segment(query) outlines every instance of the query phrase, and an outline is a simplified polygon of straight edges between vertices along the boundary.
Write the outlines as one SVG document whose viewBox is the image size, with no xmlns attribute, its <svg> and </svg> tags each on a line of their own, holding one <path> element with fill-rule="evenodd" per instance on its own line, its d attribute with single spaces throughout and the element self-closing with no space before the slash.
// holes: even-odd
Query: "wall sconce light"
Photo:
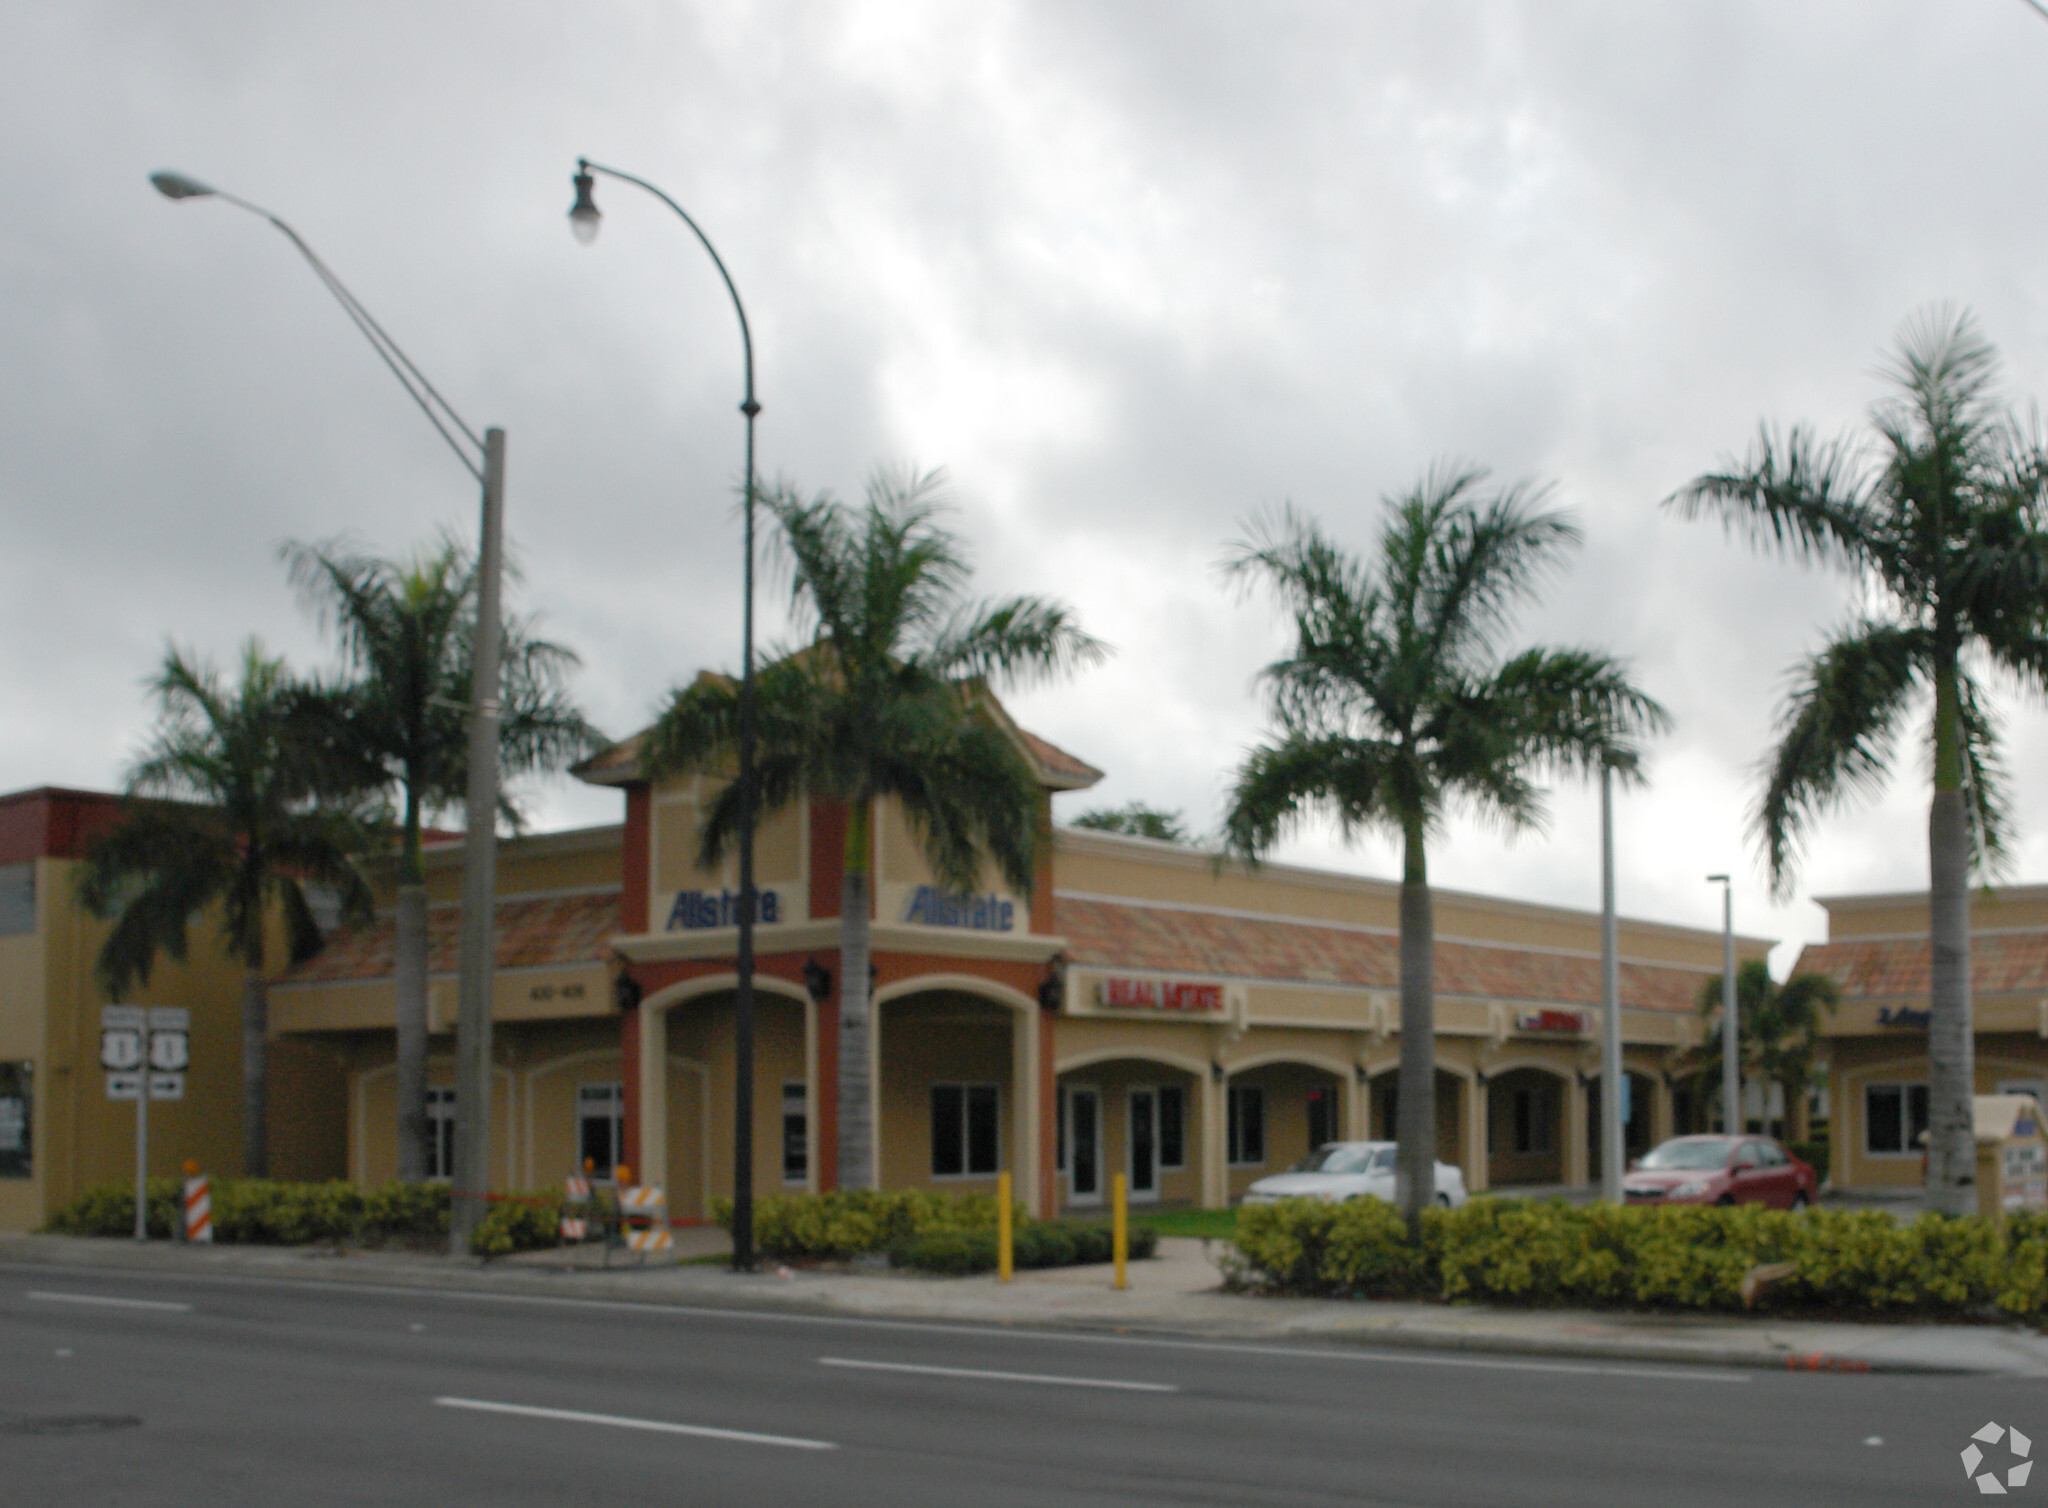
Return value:
<svg viewBox="0 0 2048 1508">
<path fill-rule="evenodd" d="M 1219 1062 L 1212 1062 L 1211 1071 L 1214 1082 L 1220 1085 L 1224 1083 L 1228 1076 L 1225 1067 Z"/>
<path fill-rule="evenodd" d="M 806 990 L 814 1004 L 822 1004 L 832 990 L 833 975 L 814 958 L 806 959 L 802 972 Z"/>
<path fill-rule="evenodd" d="M 1059 955 L 1050 961 L 1047 975 L 1037 986 L 1037 998 L 1042 1010 L 1052 1014 L 1062 1009 L 1066 996 L 1066 984 L 1067 962 L 1064 955 Z"/>
<path fill-rule="evenodd" d="M 612 988 L 614 1008 L 623 1013 L 632 1012 L 640 1006 L 643 998 L 643 990 L 640 984 L 629 974 L 622 971 L 614 977 Z"/>
</svg>

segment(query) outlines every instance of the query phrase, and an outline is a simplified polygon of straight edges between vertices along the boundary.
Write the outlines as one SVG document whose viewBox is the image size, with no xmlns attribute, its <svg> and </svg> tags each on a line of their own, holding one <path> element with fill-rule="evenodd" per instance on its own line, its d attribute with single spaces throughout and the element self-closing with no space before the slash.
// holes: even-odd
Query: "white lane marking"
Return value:
<svg viewBox="0 0 2048 1508">
<path fill-rule="evenodd" d="M 31 1300 L 105 1306 L 167 1312 L 190 1312 L 193 1307 L 190 1303 L 31 1290 L 24 1296 Z"/>
<path fill-rule="evenodd" d="M 439 1406 L 460 1409 L 706 1438 L 737 1442 L 819 1451 L 839 1448 L 834 1442 L 580 1411 L 452 1397 L 439 1397 L 433 1400 Z"/>
<path fill-rule="evenodd" d="M 822 1366 L 1031 1384 L 1056 1385 L 1129 1391 L 1173 1393 L 1181 1390 L 1175 1385 L 1159 1383 L 928 1365 L 884 1362 L 821 1356 L 818 1363 Z"/>
<path fill-rule="evenodd" d="M 830 1326 L 928 1334 L 948 1334 L 1029 1342 L 1087 1344 L 1348 1362 L 1359 1361 L 1634 1378 L 1648 1380 L 1747 1384 L 1755 1380 L 1756 1372 L 1687 1362 L 1665 1367 L 1622 1363 L 1517 1360 L 1496 1356 L 1445 1355 L 1420 1351 L 1365 1349 L 1345 1335 L 1332 1348 L 1189 1340 L 1129 1334 L 1108 1335 L 1050 1327 L 901 1320 L 781 1312 L 758 1309 L 418 1287 L 357 1282 L 339 1278 L 323 1280 L 152 1272 L 153 1281 L 282 1288 L 309 1293 L 371 1293 L 417 1301 L 434 1297 L 469 1302 L 718 1320 Z M 0 1262 L 0 1270 L 32 1270 L 42 1264 Z M 133 1276 L 119 1267 L 85 1269 L 110 1275 Z"/>
</svg>

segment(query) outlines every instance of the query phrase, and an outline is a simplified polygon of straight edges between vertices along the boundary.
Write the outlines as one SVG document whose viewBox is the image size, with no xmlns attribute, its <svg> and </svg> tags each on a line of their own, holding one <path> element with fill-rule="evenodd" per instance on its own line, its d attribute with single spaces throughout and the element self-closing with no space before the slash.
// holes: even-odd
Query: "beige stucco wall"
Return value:
<svg viewBox="0 0 2048 1508">
<path fill-rule="evenodd" d="M 886 1002 L 878 1012 L 879 1172 L 883 1187 L 993 1191 L 994 1177 L 934 1177 L 931 1172 L 931 1085 L 936 1082 L 992 1083 L 998 1086 L 999 1168 L 1019 1173 L 1025 1161 L 1016 1142 L 1016 1128 L 1023 1122 L 1014 1075 L 1015 1051 L 1012 1037 L 1014 1012 L 993 1003 L 951 991 L 937 991 Z"/>
<path fill-rule="evenodd" d="M 702 1216 L 708 1196 L 730 1197 L 733 1188 L 734 1062 L 732 1041 L 734 1005 L 731 993 L 721 993 L 681 1004 L 667 1011 L 666 1160 L 677 1191 L 671 1194 L 671 1212 L 678 1217 Z M 805 1006 L 783 995 L 758 989 L 755 996 L 755 1068 L 753 1088 L 754 1191 L 757 1198 L 784 1191 L 781 1167 L 781 1089 L 786 1081 L 807 1081 L 808 1044 Z"/>
<path fill-rule="evenodd" d="M 1917 1148 L 1896 1154 L 1874 1154 L 1865 1150 L 1864 1089 L 1871 1083 L 1925 1084 L 1928 1077 L 1925 1033 L 1904 1031 L 1888 1037 L 1838 1038 L 1830 1043 L 1830 1183 L 1840 1188 L 1918 1188 L 1923 1182 L 1921 1155 Z M 2048 1084 L 2048 1043 L 2036 1034 L 1979 1032 L 1975 1044 L 1975 1093 L 1994 1093 L 2001 1082 L 2026 1081 Z"/>
</svg>

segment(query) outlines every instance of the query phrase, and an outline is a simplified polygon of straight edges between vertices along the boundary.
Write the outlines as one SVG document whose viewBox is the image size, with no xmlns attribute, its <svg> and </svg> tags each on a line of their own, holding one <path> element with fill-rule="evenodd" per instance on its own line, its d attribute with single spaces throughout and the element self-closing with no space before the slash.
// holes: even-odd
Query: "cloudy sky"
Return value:
<svg viewBox="0 0 2048 1508">
<path fill-rule="evenodd" d="M 1271 603 L 1227 592 L 1213 566 L 1250 512 L 1290 500 L 1357 548 L 1372 542 L 1380 500 L 1447 454 L 1555 484 L 1587 534 L 1575 568 L 1519 626 L 1526 641 L 1591 643 L 1625 655 L 1678 721 L 1619 814 L 1622 909 L 1679 923 L 1718 924 L 1708 870 L 1736 868 L 1738 928 L 1796 941 L 1823 930 L 1810 895 L 1925 885 L 1925 774 L 1910 744 L 1889 797 L 1825 823 L 1792 903 L 1768 904 L 1745 825 L 1786 667 L 1851 605 L 1841 582 L 1763 559 L 1657 504 L 1773 418 L 1849 427 L 1881 391 L 1875 360 L 1913 310 L 1948 299 L 1977 311 L 2022 402 L 2048 389 L 2048 23 L 2020 0 L 1659 3 L 804 3 L 0 5 L 0 635 L 0 787 L 117 785 L 149 722 L 139 685 L 169 638 L 224 660 L 252 632 L 309 667 L 327 653 L 277 565 L 278 543 L 347 533 L 390 553 L 475 524 L 471 483 L 280 236 L 225 204 L 161 200 L 145 175 L 172 166 L 265 205 L 296 225 L 473 423 L 509 430 L 509 528 L 526 576 L 517 601 L 585 658 L 577 690 L 601 727 L 631 732 L 678 675 L 738 661 L 739 339 L 714 270 L 665 208 L 612 183 L 597 244 L 577 247 L 563 218 L 579 153 L 655 179 L 689 207 L 721 247 L 754 320 L 765 471 L 850 496 L 879 461 L 948 467 L 984 589 L 1061 595 L 1117 655 L 1071 683 L 1011 698 L 1025 723 L 1109 772 L 1061 811 L 1141 799 L 1213 828 L 1231 769 L 1262 729 L 1252 677 L 1286 642 Z M 1432 855 L 1439 883 L 1567 904 L 1597 904 L 1597 802 L 1564 787 L 1540 836 L 1457 827 Z M 2009 702 L 2023 879 L 2048 881 L 2048 718 Z M 617 820 L 617 796 L 563 781 L 529 792 L 539 826 Z M 1393 850 L 1308 832 L 1285 856 L 1392 876 Z M 763 593 L 764 639 L 781 633 L 781 596 Z"/>
</svg>

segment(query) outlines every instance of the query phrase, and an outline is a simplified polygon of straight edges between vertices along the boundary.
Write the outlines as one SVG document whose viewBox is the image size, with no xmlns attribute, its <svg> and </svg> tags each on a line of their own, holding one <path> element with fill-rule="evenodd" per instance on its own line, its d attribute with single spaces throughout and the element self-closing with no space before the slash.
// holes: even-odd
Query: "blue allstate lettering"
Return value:
<svg viewBox="0 0 2048 1508">
<path fill-rule="evenodd" d="M 972 930 L 1011 931 L 1015 924 L 1015 904 L 993 894 L 969 897 L 946 892 L 933 885 L 920 885 L 913 893 L 905 913 L 905 922 L 944 927 L 957 927 Z"/>
<path fill-rule="evenodd" d="M 742 908 L 739 894 L 722 888 L 720 892 L 682 891 L 677 894 L 666 924 L 666 930 L 695 930 L 738 925 Z M 780 921 L 779 895 L 773 890 L 757 890 L 758 920 L 764 924 L 774 924 Z"/>
</svg>

